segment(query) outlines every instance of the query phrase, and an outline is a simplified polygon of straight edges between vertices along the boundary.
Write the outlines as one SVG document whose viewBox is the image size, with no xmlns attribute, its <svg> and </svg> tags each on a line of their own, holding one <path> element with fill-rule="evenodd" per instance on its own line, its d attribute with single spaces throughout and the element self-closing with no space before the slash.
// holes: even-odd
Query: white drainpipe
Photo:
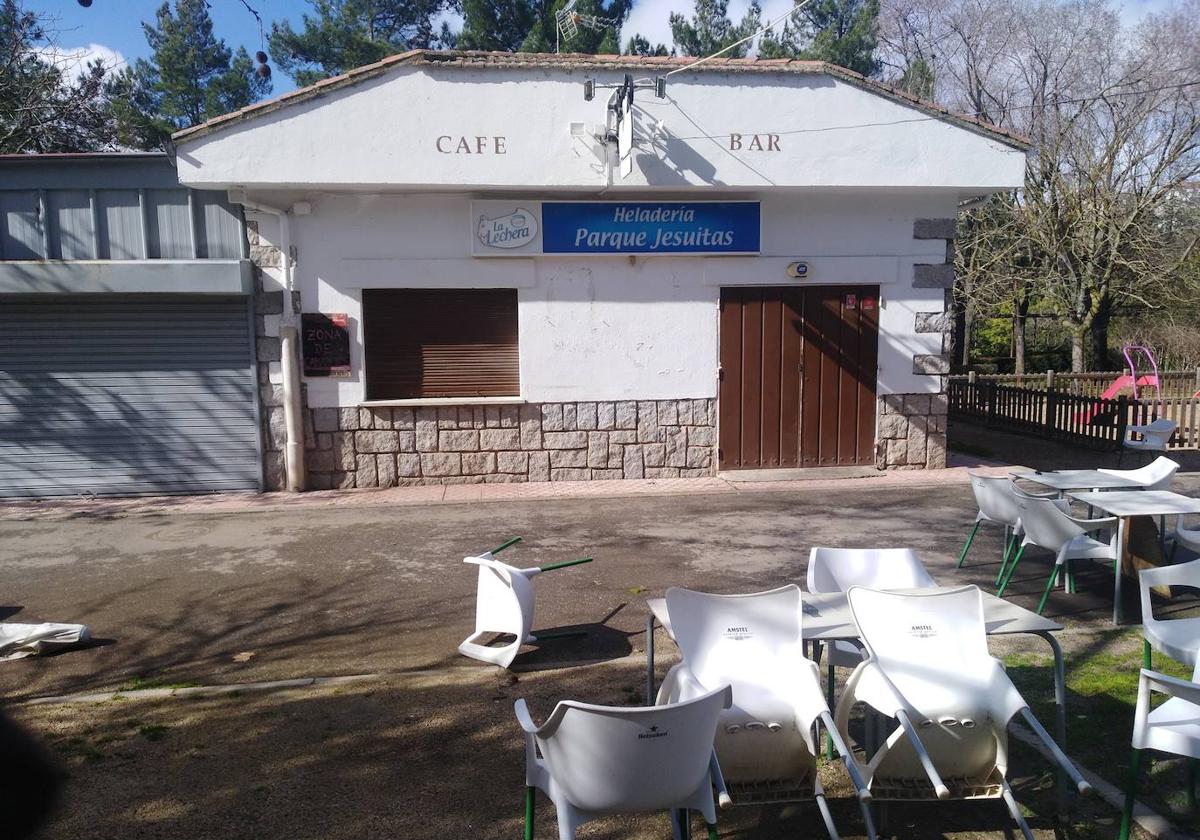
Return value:
<svg viewBox="0 0 1200 840">
<path fill-rule="evenodd" d="M 281 270 L 284 289 L 284 300 L 280 326 L 283 403 L 285 427 L 285 455 L 286 489 L 291 493 L 305 490 L 305 455 L 303 433 L 298 338 L 298 315 L 293 305 L 294 267 L 291 255 L 290 217 L 294 214 L 306 215 L 311 209 L 306 202 L 283 208 L 279 208 L 250 200 L 243 190 L 231 190 L 229 195 L 231 202 L 242 204 L 248 210 L 274 215 L 279 220 L 281 261 Z"/>
</svg>

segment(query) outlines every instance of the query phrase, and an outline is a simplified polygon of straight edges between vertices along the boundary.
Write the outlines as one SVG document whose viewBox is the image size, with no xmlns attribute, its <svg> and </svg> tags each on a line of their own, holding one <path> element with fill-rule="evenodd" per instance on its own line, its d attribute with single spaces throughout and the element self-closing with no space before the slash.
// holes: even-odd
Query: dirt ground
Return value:
<svg viewBox="0 0 1200 840">
<path fill-rule="evenodd" d="M 751 591 L 803 580 L 806 556 L 812 544 L 915 546 L 939 582 L 991 585 L 1000 555 L 999 534 L 982 531 L 963 570 L 952 568 L 975 511 L 966 485 L 863 491 L 850 481 L 835 491 L 408 507 L 0 521 L 0 618 L 17 621 L 56 620 L 88 622 L 101 644 L 91 649 L 0 665 L 0 689 L 12 714 L 44 740 L 71 774 L 64 803 L 42 840 L 74 838 L 493 838 L 520 836 L 523 752 L 511 702 L 526 696 L 539 720 L 562 698 L 629 705 L 644 702 L 645 600 L 676 584 L 720 592 Z M 519 657 L 511 674 L 465 660 L 454 651 L 473 623 L 474 573 L 460 559 L 514 535 L 526 537 L 505 559 L 530 566 L 591 554 L 596 562 L 539 578 L 537 627 L 586 629 L 584 639 L 547 641 Z M 1095 801 L 1060 816 L 1045 761 L 1018 748 L 1010 775 L 1039 837 L 1115 837 L 1114 813 Z M 281 692 L 23 705 L 29 698 L 106 688 L 209 684 L 376 673 L 375 680 Z M 890 826 L 898 837 L 999 838 L 1011 824 L 1002 805 L 987 802 L 891 809 Z M 1053 594 L 1047 613 L 1070 623 L 1064 647 L 1087 647 L 1106 631 L 1111 604 L 1111 572 L 1081 575 L 1078 595 Z M 809 806 L 735 808 L 721 814 L 722 838 L 823 837 L 818 814 Z M 666 816 L 606 820 L 580 834 L 585 838 L 669 837 Z M 839 826 L 847 838 L 862 834 L 840 767 L 823 769 Z M 1013 600 L 1033 607 L 1049 566 L 1034 555 L 1014 584 Z M 1008 640 L 995 651 L 1026 650 L 1045 656 L 1043 641 Z M 556 836 L 552 807 L 540 804 L 538 837 Z M 670 643 L 659 633 L 659 676 L 674 657 Z M 1200 479 L 1184 477 L 1179 489 L 1195 493 Z M 1126 603 L 1136 621 L 1136 597 Z"/>
</svg>

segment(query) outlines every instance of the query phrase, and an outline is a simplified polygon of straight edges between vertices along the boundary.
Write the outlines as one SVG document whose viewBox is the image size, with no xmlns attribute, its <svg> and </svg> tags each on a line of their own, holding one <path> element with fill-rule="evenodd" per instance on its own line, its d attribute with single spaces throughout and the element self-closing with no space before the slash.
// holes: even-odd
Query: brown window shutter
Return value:
<svg viewBox="0 0 1200 840">
<path fill-rule="evenodd" d="M 519 377 L 517 298 L 516 289 L 454 290 L 412 289 L 368 289 L 363 291 L 363 314 L 367 400 L 418 398 L 520 396 Z"/>
</svg>

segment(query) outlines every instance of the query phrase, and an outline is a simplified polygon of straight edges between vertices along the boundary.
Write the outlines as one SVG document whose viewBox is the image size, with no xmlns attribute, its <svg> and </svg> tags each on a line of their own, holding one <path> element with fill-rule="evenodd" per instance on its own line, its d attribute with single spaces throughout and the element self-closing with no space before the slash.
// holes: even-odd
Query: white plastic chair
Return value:
<svg viewBox="0 0 1200 840">
<path fill-rule="evenodd" d="M 1168 442 L 1177 428 L 1177 423 L 1167 418 L 1159 418 L 1148 424 L 1127 426 L 1127 432 L 1132 434 L 1136 433 L 1142 436 L 1139 441 L 1129 437 L 1122 441 L 1123 448 L 1144 451 L 1166 451 Z"/>
<path fill-rule="evenodd" d="M 915 593 L 882 592 L 855 586 L 847 593 L 851 610 L 869 656 L 852 674 L 837 708 L 836 725 L 844 738 L 848 737 L 849 714 L 856 703 L 864 703 L 883 715 L 896 718 L 900 725 L 859 768 L 877 801 L 899 801 L 992 798 L 1002 797 L 1026 838 L 1033 838 L 1006 782 L 1008 722 L 1019 712 L 1083 794 L 1091 789 L 1034 716 L 998 661 L 988 653 L 981 591 L 974 586 Z"/>
<path fill-rule="evenodd" d="M 462 655 L 505 668 L 510 666 L 523 644 L 535 642 L 539 638 L 531 633 L 535 603 L 532 578 L 543 572 L 590 562 L 592 557 L 524 569 L 509 565 L 495 559 L 494 555 L 520 541 L 520 537 L 510 540 L 497 548 L 478 556 L 464 558 L 462 562 L 479 566 L 476 606 L 475 631 L 457 647 Z M 484 645 L 483 640 L 496 634 L 513 637 L 512 641 L 500 646 Z M 578 632 L 542 633 L 541 639 L 582 635 Z"/>
<path fill-rule="evenodd" d="M 1192 760 L 1200 758 L 1200 663 L 1196 664 L 1191 682 L 1172 677 L 1145 668 L 1141 670 L 1133 731 L 1129 781 L 1119 836 L 1120 840 L 1129 840 L 1142 750 L 1151 749 L 1186 757 Z M 1150 700 L 1153 692 L 1167 694 L 1171 698 L 1151 711 Z"/>
<path fill-rule="evenodd" d="M 1200 588 L 1200 559 L 1183 564 L 1140 570 L 1139 581 L 1144 639 L 1144 663 L 1147 668 L 1151 667 L 1150 656 L 1151 649 L 1159 651 L 1174 660 L 1190 666 L 1195 666 L 1200 648 L 1200 618 L 1156 619 L 1153 614 L 1151 590 L 1156 587 L 1177 585 Z"/>
<path fill-rule="evenodd" d="M 91 632 L 89 626 L 78 624 L 52 623 L 29 624 L 21 623 L 0 623 L 0 661 L 13 660 L 57 650 L 62 650 L 88 644 L 91 640 Z"/>
<path fill-rule="evenodd" d="M 851 586 L 865 586 L 869 588 L 885 590 L 929 588 L 937 585 L 911 548 L 841 548 L 813 547 L 810 552 L 807 574 L 807 588 L 813 593 L 847 592 Z M 864 653 L 862 646 L 855 641 L 833 641 L 828 645 L 827 702 L 833 706 L 834 667 L 856 667 L 862 660 Z M 820 662 L 819 651 L 815 658 Z"/>
<path fill-rule="evenodd" d="M 1169 490 L 1175 473 L 1179 470 L 1180 466 L 1177 462 L 1164 456 L 1159 456 L 1156 460 L 1140 468 L 1127 470 L 1100 468 L 1098 472 L 1116 476 L 1138 482 L 1142 489 L 1151 490 Z"/>
<path fill-rule="evenodd" d="M 1049 550 L 1055 554 L 1055 560 L 1037 611 L 1041 615 L 1061 568 L 1067 567 L 1067 592 L 1074 592 L 1073 573 L 1069 565 L 1071 561 L 1085 559 L 1119 562 L 1119 548 L 1117 544 L 1117 519 L 1113 517 L 1087 520 L 1077 519 L 1064 510 L 1065 502 L 1021 495 L 1016 500 L 1024 532 L 1021 545 L 1005 573 L 997 594 L 1002 597 L 1027 547 L 1033 545 Z M 1109 528 L 1109 542 L 1102 542 L 1091 537 L 1088 533 Z"/>
<path fill-rule="evenodd" d="M 580 825 L 606 815 L 642 811 L 672 810 L 673 820 L 685 819 L 687 809 L 699 811 L 709 827 L 709 839 L 715 839 L 716 812 L 712 785 L 719 780 L 719 770 L 713 758 L 713 740 L 722 710 L 730 707 L 732 692 L 727 684 L 678 704 L 619 708 L 562 700 L 541 727 L 534 724 L 523 699 L 517 700 L 514 711 L 526 738 L 526 784 L 525 839 L 532 840 L 535 790 L 541 790 L 556 806 L 560 840 L 573 840 Z"/>
<path fill-rule="evenodd" d="M 1181 545 L 1195 552 L 1200 553 L 1200 527 L 1194 528 L 1186 528 L 1179 524 L 1174 531 L 1174 544 L 1172 554 Z"/>
<path fill-rule="evenodd" d="M 968 474 L 978 508 L 978 512 L 971 532 L 960 554 L 957 567 L 961 568 L 981 524 L 985 522 L 1001 525 L 1004 530 L 1004 551 L 1000 573 L 997 577 L 997 583 L 1021 532 L 1019 512 L 1016 507 L 1012 481 L 1008 478 L 983 475 L 969 471 Z"/>
<path fill-rule="evenodd" d="M 732 685 L 732 706 L 722 714 L 715 741 L 716 754 L 733 802 L 740 804 L 815 800 L 831 837 L 838 838 L 817 773 L 814 725 L 819 719 L 834 736 L 835 744 L 857 790 L 870 838 L 875 834 L 867 806 L 869 796 L 842 738 L 836 734 L 830 712 L 821 691 L 817 665 L 804 656 L 800 588 L 792 584 L 771 591 L 742 595 L 715 595 L 671 587 L 666 594 L 667 611 L 683 660 L 669 671 L 658 694 L 658 703 L 685 701 L 725 684 Z"/>
</svg>

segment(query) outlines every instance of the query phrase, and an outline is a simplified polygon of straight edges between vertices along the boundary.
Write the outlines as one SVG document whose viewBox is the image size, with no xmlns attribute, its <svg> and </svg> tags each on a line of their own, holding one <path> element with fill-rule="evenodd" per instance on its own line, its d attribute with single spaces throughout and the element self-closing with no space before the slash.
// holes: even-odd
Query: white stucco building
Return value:
<svg viewBox="0 0 1200 840">
<path fill-rule="evenodd" d="M 246 208 L 259 278 L 257 322 L 269 486 L 346 487 L 404 483 L 697 476 L 721 470 L 838 465 L 941 466 L 945 457 L 946 294 L 953 280 L 950 252 L 958 204 L 1023 183 L 1026 142 L 819 62 L 718 60 L 687 69 L 688 59 L 413 51 L 176 134 L 179 180 L 196 189 L 223 189 Z"/>
</svg>

